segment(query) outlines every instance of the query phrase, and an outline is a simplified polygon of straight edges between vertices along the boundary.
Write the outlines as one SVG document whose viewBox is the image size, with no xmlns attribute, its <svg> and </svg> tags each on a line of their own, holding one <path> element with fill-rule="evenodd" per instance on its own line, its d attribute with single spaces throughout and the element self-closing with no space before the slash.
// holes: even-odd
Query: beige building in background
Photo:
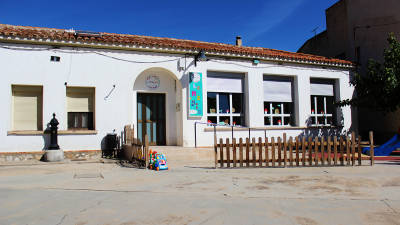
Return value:
<svg viewBox="0 0 400 225">
<path fill-rule="evenodd" d="M 336 3 L 326 10 L 326 23 L 327 29 L 314 37 L 307 40 L 298 52 L 325 56 L 349 60 L 355 62 L 358 66 L 357 71 L 365 74 L 369 58 L 383 62 L 383 50 L 388 47 L 387 38 L 389 33 L 393 32 L 398 39 L 400 39 L 400 0 L 341 0 Z M 369 130 L 374 130 L 377 142 L 384 142 L 400 128 L 400 111 L 395 113 L 385 114 L 365 109 L 359 109 L 359 131 L 364 137 Z"/>
</svg>

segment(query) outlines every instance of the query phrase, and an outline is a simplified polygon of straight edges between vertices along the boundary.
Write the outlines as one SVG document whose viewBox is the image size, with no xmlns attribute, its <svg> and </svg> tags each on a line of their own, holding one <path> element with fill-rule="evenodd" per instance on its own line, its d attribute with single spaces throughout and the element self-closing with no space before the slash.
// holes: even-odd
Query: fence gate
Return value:
<svg viewBox="0 0 400 225">
<path fill-rule="evenodd" d="M 232 167 L 279 167 L 320 166 L 349 166 L 362 165 L 362 160 L 366 159 L 370 160 L 370 165 L 374 165 L 374 156 L 373 135 L 370 131 L 370 140 L 368 143 L 371 148 L 371 155 L 363 158 L 361 152 L 361 136 L 356 137 L 354 131 L 350 137 L 322 137 L 294 138 L 290 137 L 287 141 L 286 134 L 283 134 L 283 138 L 279 137 L 270 139 L 262 137 L 243 140 L 241 137 L 238 141 L 234 137 L 231 142 L 228 137 L 225 142 L 220 138 L 218 143 L 214 136 L 215 164 L 215 168 Z"/>
<path fill-rule="evenodd" d="M 148 168 L 149 146 L 149 139 L 147 135 L 144 136 L 144 142 L 142 142 L 138 139 L 134 137 L 134 131 L 133 126 L 129 125 L 125 125 L 124 128 L 122 144 L 122 157 L 126 160 L 131 161 L 129 162 L 136 161 L 137 161 L 141 163 L 146 168 Z"/>
</svg>

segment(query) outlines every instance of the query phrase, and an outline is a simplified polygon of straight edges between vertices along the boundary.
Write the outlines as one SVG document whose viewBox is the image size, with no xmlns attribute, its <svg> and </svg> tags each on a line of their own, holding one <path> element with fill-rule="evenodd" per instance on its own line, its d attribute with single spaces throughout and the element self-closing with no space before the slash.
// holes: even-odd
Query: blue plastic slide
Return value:
<svg viewBox="0 0 400 225">
<path fill-rule="evenodd" d="M 389 156 L 392 152 L 398 148 L 400 148 L 400 138 L 399 134 L 394 135 L 389 141 L 382 145 L 378 147 L 374 148 L 374 155 L 377 156 Z M 362 153 L 365 154 L 370 155 L 370 147 L 364 147 Z"/>
</svg>

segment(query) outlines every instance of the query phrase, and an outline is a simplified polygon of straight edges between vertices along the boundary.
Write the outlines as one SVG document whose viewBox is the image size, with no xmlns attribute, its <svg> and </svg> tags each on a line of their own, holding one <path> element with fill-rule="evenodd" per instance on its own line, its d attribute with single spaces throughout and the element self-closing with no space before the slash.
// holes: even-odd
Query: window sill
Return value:
<svg viewBox="0 0 400 225">
<path fill-rule="evenodd" d="M 89 134 L 96 134 L 99 132 L 96 130 L 60 130 L 59 129 L 58 134 L 67 135 L 82 134 L 82 135 Z"/>
<path fill-rule="evenodd" d="M 232 131 L 232 127 L 216 127 L 216 130 L 219 131 Z M 234 127 L 234 131 L 237 131 L 248 130 L 248 128 L 240 127 Z M 206 127 L 208 128 L 204 128 L 204 131 L 208 132 L 209 131 L 214 131 L 214 127 Z"/>
<path fill-rule="evenodd" d="M 59 130 L 58 133 L 60 135 L 85 135 L 96 134 L 99 132 L 96 130 Z M 7 135 L 42 135 L 48 132 L 43 131 L 31 130 L 30 130 L 16 130 L 12 131 L 7 131 Z"/>
<path fill-rule="evenodd" d="M 274 127 L 252 127 L 251 129 L 252 131 L 259 130 L 296 130 L 315 129 L 339 129 L 343 127 L 339 126 L 317 126 L 301 127 L 281 126 L 276 126 Z M 216 131 L 232 131 L 232 127 L 216 127 Z M 249 130 L 249 128 L 243 127 L 234 127 L 233 131 L 244 131 Z M 203 129 L 206 132 L 212 132 L 214 131 L 214 127 L 208 127 Z"/>
<path fill-rule="evenodd" d="M 45 132 L 41 130 L 13 130 L 11 131 L 7 131 L 7 135 L 41 135 Z"/>
</svg>

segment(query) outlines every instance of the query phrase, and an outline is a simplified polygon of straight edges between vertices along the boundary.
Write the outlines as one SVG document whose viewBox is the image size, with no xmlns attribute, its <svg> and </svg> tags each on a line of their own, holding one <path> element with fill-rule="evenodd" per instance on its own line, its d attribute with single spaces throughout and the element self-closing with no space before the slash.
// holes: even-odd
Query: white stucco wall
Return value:
<svg viewBox="0 0 400 225">
<path fill-rule="evenodd" d="M 0 48 L 0 61 L 2 81 L 0 85 L 0 98 L 3 108 L 0 112 L 3 121 L 0 125 L 0 152 L 37 151 L 42 150 L 44 146 L 44 135 L 10 135 L 6 133 L 12 129 L 11 110 L 11 84 L 36 85 L 43 85 L 43 128 L 50 121 L 52 113 L 55 112 L 60 123 L 59 127 L 61 131 L 67 129 L 66 98 L 66 86 L 72 86 L 95 87 L 96 91 L 95 106 L 95 126 L 98 134 L 67 134 L 59 136 L 59 146 L 65 150 L 85 150 L 100 149 L 103 137 L 114 130 L 119 134 L 125 124 L 135 124 L 136 133 L 136 97 L 138 92 L 166 93 L 166 112 L 167 116 L 166 127 L 167 145 L 173 145 L 194 146 L 194 122 L 206 122 L 207 94 L 206 76 L 208 70 L 241 73 L 245 74 L 245 86 L 244 91 L 246 126 L 263 127 L 263 75 L 269 75 L 290 76 L 294 78 L 294 86 L 296 126 L 304 127 L 308 118 L 310 109 L 310 78 L 327 78 L 337 80 L 337 99 L 345 99 L 351 97 L 354 89 L 348 85 L 349 73 L 345 70 L 322 69 L 321 67 L 290 64 L 286 63 L 282 65 L 271 62 L 263 62 L 256 66 L 252 64 L 250 60 L 231 60 L 229 64 L 220 59 L 211 60 L 206 62 L 198 62 L 197 67 L 193 66 L 193 58 L 188 56 L 186 60 L 187 69 L 179 70 L 177 60 L 185 55 L 113 50 L 63 48 L 55 50 L 47 50 L 48 46 L 21 45 L 0 43 L 0 46 L 33 48 L 37 51 L 25 51 Z M 200 118 L 188 118 L 187 107 L 187 98 L 188 72 L 203 72 L 204 115 Z M 198 146 L 209 146 L 213 144 L 213 132 L 204 132 L 205 125 L 197 125 L 197 140 Z M 285 131 L 289 137 L 308 133 L 302 128 L 289 130 L 267 131 L 266 135 L 270 137 L 280 135 Z M 148 89 L 144 84 L 144 79 L 149 75 L 156 75 L 160 77 L 160 87 L 155 90 Z M 350 107 L 342 108 L 344 131 L 350 129 L 352 122 Z M 218 138 L 231 137 L 231 131 L 218 131 Z M 235 131 L 235 137 L 248 137 L 248 131 Z M 264 137 L 264 131 L 252 131 L 251 136 Z M 61 62 L 49 62 L 52 55 L 61 57 Z M 110 93 L 114 84 L 116 88 Z M 176 108 L 178 102 L 181 107 Z"/>
</svg>

